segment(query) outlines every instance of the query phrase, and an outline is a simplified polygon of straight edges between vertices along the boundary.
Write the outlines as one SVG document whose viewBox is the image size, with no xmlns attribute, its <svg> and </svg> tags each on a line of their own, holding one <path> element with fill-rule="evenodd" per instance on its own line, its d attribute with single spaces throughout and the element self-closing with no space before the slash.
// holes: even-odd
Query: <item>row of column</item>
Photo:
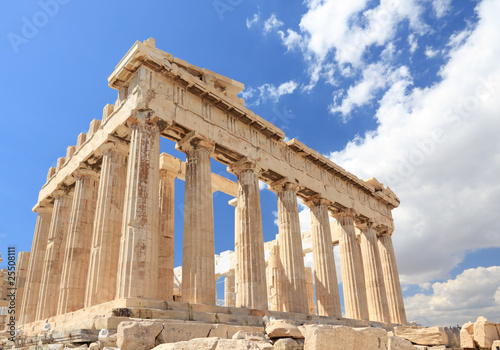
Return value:
<svg viewBox="0 0 500 350">
<path fill-rule="evenodd" d="M 149 110 L 137 113 L 130 123 L 131 133 L 130 146 L 115 138 L 101 148 L 103 157 L 100 174 L 87 167 L 75 172 L 75 187 L 62 188 L 54 193 L 54 203 L 37 209 L 38 216 L 27 276 L 28 285 L 22 301 L 22 324 L 119 298 L 147 298 L 172 300 L 173 249 L 174 173 L 159 170 L 159 127 L 152 122 Z M 216 304 L 214 252 L 213 212 L 210 160 L 215 145 L 193 131 L 177 143 L 177 148 L 186 154 L 186 170 L 182 289 L 183 300 L 192 303 Z M 362 265 L 354 231 L 353 214 L 344 211 L 336 217 L 343 229 L 340 241 L 346 317 L 388 321 L 385 304 L 389 304 L 390 322 L 403 323 L 404 312 L 395 261 L 389 236 L 378 240 L 372 227 L 367 226 L 362 232 L 363 251 L 368 252 L 364 269 L 367 281 L 363 280 Z M 259 185 L 258 181 L 260 169 L 253 159 L 244 158 L 228 168 L 239 177 L 236 216 L 237 306 L 265 310 L 268 306 Z M 297 185 L 284 178 L 271 186 L 278 195 L 279 247 L 280 281 L 276 295 L 284 312 L 308 313 L 307 293 L 297 201 Z M 341 317 L 337 283 L 326 201 L 318 197 L 310 200 L 316 287 L 319 314 Z M 387 289 L 388 301 L 372 305 L 367 301 L 382 299 L 385 294 L 382 285 Z"/>
<path fill-rule="evenodd" d="M 306 275 L 303 258 L 301 235 L 296 192 L 298 186 L 286 178 L 274 183 L 271 187 L 278 195 L 278 208 L 279 244 L 271 246 L 268 262 L 268 294 L 258 289 L 260 279 L 247 277 L 256 273 L 265 274 L 261 270 L 265 259 L 255 260 L 246 258 L 260 251 L 261 243 L 256 241 L 261 237 L 261 226 L 255 224 L 254 230 L 249 230 L 245 215 L 252 214 L 255 220 L 260 220 L 260 204 L 256 201 L 249 205 L 247 197 L 258 198 L 258 194 L 249 191 L 249 184 L 240 176 L 238 176 L 239 189 L 235 219 L 237 224 L 236 229 L 235 247 L 237 264 L 236 269 L 237 293 L 236 306 L 252 307 L 252 300 L 261 300 L 255 294 L 265 295 L 272 310 L 302 313 L 309 313 L 310 309 Z M 356 223 L 361 232 L 361 247 L 357 242 L 354 223 L 355 213 L 351 210 L 344 210 L 333 214 L 341 228 L 339 242 L 343 283 L 345 314 L 347 318 L 368 320 L 405 324 L 406 318 L 391 237 L 387 234 L 378 237 L 372 223 L 366 222 Z M 311 210 L 311 222 L 315 284 L 316 290 L 317 314 L 327 316 L 342 318 L 329 218 L 328 201 L 318 196 L 312 196 L 306 203 Z M 257 175 L 252 164 L 252 185 L 256 187 Z M 250 239 L 255 240 L 255 247 L 243 244 Z M 250 162 L 245 158 L 245 165 Z"/>
</svg>

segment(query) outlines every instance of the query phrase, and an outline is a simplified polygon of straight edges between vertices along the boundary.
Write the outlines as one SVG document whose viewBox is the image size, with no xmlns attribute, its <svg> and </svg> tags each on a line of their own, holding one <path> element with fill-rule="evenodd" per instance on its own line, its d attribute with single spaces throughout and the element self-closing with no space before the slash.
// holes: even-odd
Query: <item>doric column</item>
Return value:
<svg viewBox="0 0 500 350">
<path fill-rule="evenodd" d="M 19 317 L 21 314 L 21 308 L 26 280 L 30 255 L 30 252 L 19 252 L 16 264 L 16 281 L 15 285 L 16 291 L 15 306 L 16 326 L 16 330 L 20 326 Z"/>
<path fill-rule="evenodd" d="M 398 271 L 391 236 L 388 234 L 383 234 L 378 239 L 378 245 L 384 280 L 384 284 L 386 289 L 390 319 L 391 323 L 406 324 L 407 322 L 401 289 Z"/>
<path fill-rule="evenodd" d="M 298 185 L 289 181 L 285 178 L 274 183 L 270 186 L 278 195 L 278 212 L 279 234 L 280 256 L 283 269 L 281 301 L 285 312 L 293 312 L 307 314 L 308 310 L 307 296 L 303 255 L 302 242 L 296 193 L 298 189 Z"/>
<path fill-rule="evenodd" d="M 312 268 L 308 267 L 305 267 L 305 273 L 306 285 L 308 304 L 308 313 L 311 314 L 316 314 L 316 306 L 315 301 L 314 288 L 313 275 Z"/>
<path fill-rule="evenodd" d="M 375 229 L 373 228 L 373 224 L 369 222 L 365 222 L 358 225 L 361 232 L 361 241 L 363 256 L 363 260 L 365 284 L 369 316 L 369 320 L 390 323 L 387 296 L 383 278 L 381 261 L 377 241 L 378 241 Z"/>
<path fill-rule="evenodd" d="M 135 116 L 130 122 L 131 132 L 130 148 L 127 169 L 127 177 L 121 234 L 120 250 L 118 268 L 116 298 L 143 298 L 158 299 L 158 263 L 159 223 L 159 163 L 160 129 L 153 121 L 152 111 L 138 111 Z"/>
<path fill-rule="evenodd" d="M 85 306 L 85 296 L 87 277 L 89 265 L 96 203 L 99 179 L 96 171 L 89 169 L 78 169 L 74 174 L 76 181 L 67 235 L 66 247 L 64 254 L 64 261 L 62 271 L 57 314 L 63 314 L 81 309 Z"/>
<path fill-rule="evenodd" d="M 26 280 L 26 285 L 22 302 L 21 309 L 20 324 L 26 324 L 35 321 L 37 305 L 39 300 L 39 294 L 42 275 L 42 271 L 51 219 L 53 208 L 52 204 L 47 206 L 39 207 L 34 211 L 38 214 L 36 225 L 29 262 Z"/>
<path fill-rule="evenodd" d="M 347 318 L 353 319 L 368 320 L 368 312 L 365 289 L 362 271 L 362 264 L 356 237 L 353 218 L 355 213 L 351 210 L 344 210 L 333 215 L 340 225 L 339 236 L 339 244 L 341 264 L 342 280 L 344 296 L 345 316 Z"/>
<path fill-rule="evenodd" d="M 224 276 L 224 296 L 225 306 L 228 307 L 234 307 L 236 306 L 235 299 L 235 277 L 233 273 Z"/>
<path fill-rule="evenodd" d="M 268 260 L 268 283 L 269 309 L 275 311 L 283 311 L 281 300 L 281 290 L 282 268 L 279 251 L 279 244 L 276 243 L 270 247 L 269 255 Z"/>
<path fill-rule="evenodd" d="M 191 303 L 216 304 L 214 241 L 213 209 L 211 179 L 210 155 L 214 148 L 214 144 L 194 132 L 190 132 L 175 147 L 186 154 L 185 202 L 184 209 L 183 261 L 182 268 L 182 300 Z"/>
<path fill-rule="evenodd" d="M 268 306 L 266 286 L 266 278 L 264 248 L 259 184 L 258 181 L 258 174 L 260 170 L 254 161 L 248 158 L 244 158 L 239 161 L 231 165 L 228 170 L 236 174 L 238 179 L 237 210 L 236 221 L 238 237 L 236 240 L 238 244 L 236 248 L 236 257 L 238 261 L 237 268 L 238 271 L 236 275 L 238 279 L 237 285 L 238 300 L 236 306 L 263 310 L 267 310 Z"/>
<path fill-rule="evenodd" d="M 319 197 L 312 197 L 305 203 L 311 209 L 311 229 L 313 249 L 314 275 L 315 280 L 318 315 L 342 318 L 341 308 L 336 271 L 331 232 L 328 211 L 327 207 L 328 201 Z"/>
<path fill-rule="evenodd" d="M 85 302 L 86 307 L 114 300 L 116 293 L 116 285 L 120 247 L 120 241 L 127 170 L 127 158 L 130 146 L 120 140 L 114 138 L 101 146 L 102 158 L 102 164 L 97 199 L 96 211 L 93 226 L 93 233 L 88 274 L 87 279 Z"/>
<path fill-rule="evenodd" d="M 238 270 L 239 272 L 238 265 L 239 262 L 238 257 L 238 250 L 239 245 L 238 240 L 240 235 L 239 232 L 240 227 L 239 222 L 240 222 L 239 217 L 239 212 L 237 207 L 238 199 L 234 198 L 230 200 L 227 203 L 235 208 L 235 217 L 234 215 L 235 225 L 234 239 L 235 243 L 234 246 L 235 256 L 234 260 L 235 260 L 234 266 L 235 294 L 235 307 L 237 302 L 237 297 L 236 292 L 238 289 Z"/>
<path fill-rule="evenodd" d="M 159 215 L 160 223 L 159 221 L 160 234 L 159 251 L 158 284 L 159 294 L 158 299 L 168 301 L 173 300 L 173 278 L 174 260 L 174 237 L 175 227 L 174 223 L 175 209 L 175 184 L 176 172 L 172 169 L 160 169 Z"/>
<path fill-rule="evenodd" d="M 38 308 L 37 309 L 37 319 L 42 320 L 57 315 L 58 299 L 60 290 L 62 270 L 64 261 L 67 238 L 73 198 L 73 189 L 66 189 L 57 190 L 53 193 L 54 201 L 54 207 L 51 221 L 47 246 L 43 267 L 42 282 Z"/>
</svg>

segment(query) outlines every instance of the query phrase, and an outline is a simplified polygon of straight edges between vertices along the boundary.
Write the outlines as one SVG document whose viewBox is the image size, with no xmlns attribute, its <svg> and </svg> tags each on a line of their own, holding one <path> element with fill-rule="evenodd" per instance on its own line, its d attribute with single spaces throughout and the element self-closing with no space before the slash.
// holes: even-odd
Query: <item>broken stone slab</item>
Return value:
<svg viewBox="0 0 500 350">
<path fill-rule="evenodd" d="M 448 345 L 448 337 L 446 333 L 442 327 L 436 327 L 404 326 L 394 327 L 394 332 L 395 336 L 408 340 L 415 344 L 420 345 Z"/>
<path fill-rule="evenodd" d="M 356 350 L 360 349 L 373 350 L 386 350 L 388 347 L 388 338 L 386 330 L 375 328 L 361 328 L 357 329 L 343 326 L 321 325 L 305 325 L 306 332 L 304 350 L 318 350 L 322 349 L 341 350 Z"/>
<path fill-rule="evenodd" d="M 460 333 L 460 346 L 463 348 L 471 348 L 471 349 L 475 348 L 474 335 L 474 323 L 470 322 L 466 322 L 461 328 Z"/>
<path fill-rule="evenodd" d="M 205 338 L 209 337 L 212 329 L 213 324 L 199 323 L 201 324 L 193 323 L 164 323 L 159 339 L 159 343 L 172 343 L 184 341 L 188 341 L 195 338 Z M 220 327 L 219 332 L 221 335 L 225 332 L 221 329 L 224 327 Z"/>
<path fill-rule="evenodd" d="M 245 339 L 231 339 L 209 338 L 197 338 L 189 341 L 183 341 L 175 343 L 162 344 L 154 348 L 153 350 L 260 350 L 256 343 Z"/>
<path fill-rule="evenodd" d="M 388 350 L 415 350 L 415 348 L 411 342 L 407 340 L 389 335 L 388 338 Z M 391 333 L 393 332 L 389 332 L 387 333 Z"/>
<path fill-rule="evenodd" d="M 366 327 L 368 328 L 354 328 L 355 332 L 357 332 L 354 343 L 354 349 L 369 349 L 375 347 L 378 349 L 386 349 L 387 347 L 388 339 L 387 332 L 380 328 Z"/>
<path fill-rule="evenodd" d="M 141 322 L 126 321 L 119 324 L 117 332 L 117 345 L 120 350 L 151 350 L 156 344 L 156 340 L 162 331 L 164 327 L 161 323 L 147 321 Z"/>
<path fill-rule="evenodd" d="M 500 339 L 500 336 L 497 328 L 497 324 L 490 322 L 484 317 L 479 317 L 474 324 L 474 340 L 480 348 L 486 348 L 488 349 L 492 347 L 493 341 Z"/>
<path fill-rule="evenodd" d="M 297 341 L 291 338 L 282 338 L 275 342 L 273 350 L 301 350 L 303 347 L 297 343 Z"/>
<path fill-rule="evenodd" d="M 288 321 L 282 320 L 275 320 L 268 322 L 265 328 L 265 332 L 266 332 L 269 338 L 295 338 L 300 339 L 304 337 L 298 328 L 292 323 Z"/>
</svg>

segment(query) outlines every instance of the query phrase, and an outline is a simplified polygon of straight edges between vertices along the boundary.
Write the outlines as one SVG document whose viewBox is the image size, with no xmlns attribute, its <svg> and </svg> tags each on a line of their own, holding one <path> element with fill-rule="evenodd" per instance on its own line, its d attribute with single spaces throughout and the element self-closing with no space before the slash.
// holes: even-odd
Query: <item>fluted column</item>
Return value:
<svg viewBox="0 0 500 350">
<path fill-rule="evenodd" d="M 70 218 L 73 199 L 73 189 L 56 190 L 53 194 L 54 200 L 54 207 L 50 226 L 47 247 L 43 267 L 42 281 L 38 307 L 37 310 L 37 319 L 41 320 L 57 315 L 58 300 L 60 289 L 62 271 L 65 253 L 69 222 Z"/>
<path fill-rule="evenodd" d="M 235 297 L 235 277 L 233 273 L 224 276 L 224 296 L 225 306 L 228 307 L 234 307 L 236 306 Z"/>
<path fill-rule="evenodd" d="M 402 294 L 399 277 L 395 256 L 391 236 L 388 234 L 384 234 L 378 238 L 378 244 L 384 280 L 384 284 L 386 289 L 390 319 L 391 323 L 406 324 L 407 322 L 404 304 Z"/>
<path fill-rule="evenodd" d="M 90 257 L 90 251 L 92 243 L 93 226 L 99 179 L 96 171 L 89 169 L 78 169 L 74 174 L 76 181 L 67 236 L 66 246 L 62 271 L 58 307 L 57 314 L 63 314 L 81 309 L 85 306 L 85 296 L 86 286 Z"/>
<path fill-rule="evenodd" d="M 127 176 L 121 234 L 120 250 L 118 268 L 116 298 L 143 298 L 158 299 L 158 269 L 159 219 L 159 162 L 160 132 L 159 128 L 153 121 L 151 111 L 141 111 L 136 113 L 136 118 L 130 120 L 131 138 L 127 169 Z"/>
<path fill-rule="evenodd" d="M 258 181 L 258 173 L 260 170 L 254 161 L 244 157 L 243 159 L 231 165 L 229 170 L 236 174 L 238 179 L 237 210 L 236 221 L 238 237 L 237 240 L 236 257 L 238 260 L 237 271 L 238 300 L 236 306 L 264 310 L 268 310 L 264 248 L 259 184 Z"/>
<path fill-rule="evenodd" d="M 22 302 L 24 295 L 23 295 L 25 287 L 29 261 L 30 256 L 30 252 L 19 252 L 16 264 L 16 281 L 15 285 L 16 291 L 15 306 L 16 328 L 20 327 L 19 316 L 21 313 L 21 308 Z"/>
<path fill-rule="evenodd" d="M 342 317 L 335 262 L 329 218 L 327 206 L 328 201 L 318 197 L 313 197 L 306 202 L 311 211 L 311 227 L 313 251 L 314 273 L 317 305 L 318 315 L 335 317 L 340 318 Z"/>
<path fill-rule="evenodd" d="M 359 225 L 361 232 L 361 241 L 363 256 L 364 275 L 368 309 L 369 315 L 369 319 L 373 321 L 384 322 L 390 322 L 388 304 L 385 286 L 383 278 L 382 268 L 378 246 L 378 241 L 376 233 L 372 223 L 363 223 Z"/>
<path fill-rule="evenodd" d="M 173 280 L 174 258 L 174 237 L 175 227 L 174 223 L 175 209 L 175 182 L 176 174 L 173 169 L 167 170 L 162 169 L 160 172 L 160 187 L 159 198 L 160 204 L 159 208 L 160 230 L 159 255 L 158 279 L 159 299 L 167 301 L 173 300 Z"/>
<path fill-rule="evenodd" d="M 102 164 L 97 199 L 96 212 L 93 225 L 93 233 L 89 268 L 87 278 L 85 302 L 86 307 L 114 300 L 116 293 L 116 285 L 122 220 L 127 170 L 127 158 L 130 147 L 122 141 L 113 138 L 107 143 L 101 146 L 102 158 Z"/>
<path fill-rule="evenodd" d="M 39 294 L 42 275 L 42 271 L 45 255 L 53 208 L 52 204 L 47 206 L 39 207 L 34 211 L 38 214 L 36 225 L 29 262 L 26 280 L 26 285 L 22 302 L 21 309 L 20 324 L 26 324 L 35 321 L 37 305 L 39 300 Z"/>
<path fill-rule="evenodd" d="M 316 314 L 316 308 L 314 290 L 313 273 L 312 268 L 308 267 L 305 267 L 305 273 L 306 285 L 308 304 L 308 313 L 311 314 Z"/>
<path fill-rule="evenodd" d="M 271 187 L 278 195 L 278 213 L 279 233 L 280 257 L 283 268 L 281 301 L 283 305 L 283 311 L 307 314 L 308 310 L 307 296 L 303 254 L 299 217 L 296 194 L 298 188 L 297 184 L 290 182 L 286 179 L 282 179 L 272 184 Z"/>
<path fill-rule="evenodd" d="M 280 258 L 279 248 L 279 244 L 275 244 L 270 247 L 268 262 L 268 285 L 269 305 L 269 309 L 275 311 L 283 311 L 281 300 L 281 295 L 282 287 L 281 289 L 282 270 L 282 266 Z"/>
<path fill-rule="evenodd" d="M 185 204 L 184 209 L 183 263 L 182 276 L 182 300 L 191 303 L 198 303 L 215 305 L 216 301 L 214 246 L 213 208 L 211 178 L 210 155 L 214 148 L 214 144 L 193 132 L 185 136 L 177 145 L 177 148 L 186 154 Z"/>
<path fill-rule="evenodd" d="M 234 198 L 229 201 L 227 203 L 235 208 L 235 213 L 234 220 L 235 220 L 234 237 L 235 245 L 234 243 L 235 259 L 234 267 L 235 293 L 235 307 L 237 302 L 237 297 L 236 292 L 238 289 L 238 273 L 239 269 L 238 266 L 239 262 L 238 257 L 239 245 L 238 240 L 240 236 L 239 231 L 240 227 L 239 222 L 240 222 L 239 217 L 239 212 L 237 206 L 238 202 L 238 198 Z"/>
<path fill-rule="evenodd" d="M 345 210 L 334 215 L 341 227 L 339 231 L 339 244 L 341 264 L 342 281 L 343 287 L 344 297 L 345 317 L 353 319 L 368 320 L 368 312 L 365 289 L 362 270 L 362 264 L 356 237 L 353 218 L 355 214 L 350 210 Z"/>
</svg>

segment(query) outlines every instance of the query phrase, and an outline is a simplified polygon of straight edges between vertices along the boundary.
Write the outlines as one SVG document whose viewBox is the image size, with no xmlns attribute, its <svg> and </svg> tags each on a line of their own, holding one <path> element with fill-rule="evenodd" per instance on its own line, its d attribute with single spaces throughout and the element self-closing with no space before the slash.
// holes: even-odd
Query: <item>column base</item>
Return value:
<svg viewBox="0 0 500 350">
<path fill-rule="evenodd" d="M 264 323 L 264 316 L 304 323 L 312 322 L 321 324 L 340 325 L 355 327 L 369 327 L 375 324 L 387 330 L 393 330 L 395 324 L 341 318 L 285 312 L 200 304 L 191 304 L 186 302 L 168 301 L 149 299 L 126 298 L 120 299 L 49 318 L 46 320 L 33 322 L 23 326 L 23 337 L 29 338 L 36 335 L 67 334 L 83 330 L 116 329 L 119 323 L 125 321 L 139 321 L 143 319 L 156 320 L 160 322 L 174 322 L 187 323 L 192 321 L 218 324 L 263 327 Z M 52 326 L 47 334 L 41 331 L 47 322 Z"/>
</svg>

